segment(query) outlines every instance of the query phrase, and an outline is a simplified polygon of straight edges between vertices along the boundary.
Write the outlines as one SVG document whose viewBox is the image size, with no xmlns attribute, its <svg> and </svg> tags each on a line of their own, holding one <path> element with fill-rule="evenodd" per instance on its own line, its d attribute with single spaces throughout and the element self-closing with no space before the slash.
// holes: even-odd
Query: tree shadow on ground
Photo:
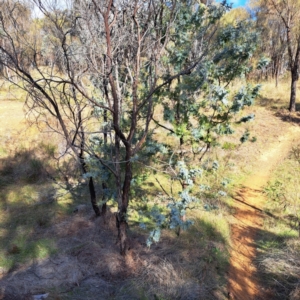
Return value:
<svg viewBox="0 0 300 300">
<path fill-rule="evenodd" d="M 154 245 L 151 249 L 147 249 L 145 243 L 145 236 L 135 231 L 131 231 L 132 249 L 125 258 L 120 256 L 116 241 L 113 215 L 109 216 L 105 225 L 100 218 L 89 220 L 87 216 L 77 215 L 52 229 L 57 237 L 58 253 L 45 259 L 34 262 L 25 268 L 16 270 L 3 278 L 0 285 L 4 290 L 5 299 L 17 299 L 36 293 L 50 293 L 50 299 L 99 299 L 218 299 L 215 293 L 219 288 L 217 278 L 219 270 L 226 259 L 217 245 L 212 242 L 208 243 L 205 239 L 201 239 L 201 232 L 195 229 L 198 234 L 192 241 L 183 234 L 182 237 L 165 236 L 160 244 Z M 212 231 L 213 229 L 200 222 L 205 230 Z M 191 248 L 186 245 L 187 239 L 190 244 Z M 23 286 L 26 281 L 26 288 Z"/>
<path fill-rule="evenodd" d="M 253 281 L 258 283 L 256 299 L 259 300 L 284 300 L 291 299 L 295 300 L 300 298 L 292 298 L 293 294 L 297 293 L 300 286 L 300 276 L 299 243 L 297 244 L 298 250 L 292 251 L 290 250 L 288 245 L 296 240 L 295 239 L 282 237 L 266 230 L 260 230 L 251 226 L 247 229 L 255 231 L 255 242 L 248 244 L 248 246 L 253 247 L 256 251 L 256 256 L 254 263 L 256 270 L 253 274 L 251 274 Z M 248 268 L 237 268 L 233 266 L 231 270 L 234 275 L 234 280 L 238 283 L 235 287 L 235 294 L 240 296 L 248 293 L 248 287 L 244 279 L 248 277 Z M 238 297 L 232 299 L 243 299 Z M 239 254 L 244 255 L 244 253 Z"/>
<path fill-rule="evenodd" d="M 299 231 L 299 224 L 298 219 L 296 216 L 292 215 L 287 215 L 283 217 L 278 216 L 274 214 L 267 210 L 264 210 L 256 206 L 247 203 L 245 197 L 243 196 L 243 192 L 244 190 L 248 190 L 250 189 L 242 186 L 239 191 L 238 191 L 231 195 L 231 198 L 238 202 L 243 204 L 248 207 L 251 208 L 260 213 L 264 216 L 269 218 L 269 220 L 273 220 L 275 222 L 281 222 L 291 230 Z M 261 190 L 251 189 L 252 192 L 257 193 L 262 193 L 262 191 Z"/>
<path fill-rule="evenodd" d="M 40 236 L 47 235 L 55 240 L 56 252 L 41 258 L 36 258 L 26 263 L 18 265 L 11 271 L 4 274 L 0 284 L 0 291 L 2 291 L 2 299 L 26 299 L 34 294 L 49 293 L 48 299 L 172 299 L 222 299 L 226 291 L 222 291 L 220 287 L 220 278 L 224 277 L 224 273 L 228 265 L 228 253 L 224 246 L 226 242 L 221 233 L 211 224 L 200 219 L 196 219 L 192 228 L 188 231 L 184 232 L 178 237 L 169 231 L 164 231 L 161 242 L 150 247 L 146 247 L 146 234 L 134 226 L 129 231 L 131 247 L 127 256 L 123 258 L 119 253 L 119 248 L 117 244 L 117 233 L 115 227 L 115 215 L 109 211 L 105 218 L 94 218 L 92 210 L 89 210 L 70 216 L 48 227 L 46 231 L 40 232 Z"/>
<path fill-rule="evenodd" d="M 275 113 L 275 116 L 279 118 L 281 120 L 285 122 L 291 123 L 296 125 L 300 125 L 300 111 L 299 113 L 300 107 L 299 105 L 299 109 L 297 109 L 298 112 L 294 113 L 290 113 L 287 109 L 285 110 L 280 110 Z"/>
<path fill-rule="evenodd" d="M 287 109 L 288 108 L 288 104 L 283 104 L 282 99 L 280 98 L 276 98 L 260 97 L 257 101 L 259 106 L 269 108 L 273 110 L 283 109 Z"/>
<path fill-rule="evenodd" d="M 198 216 L 194 218 L 195 224 L 187 231 L 183 231 L 179 237 L 174 233 L 164 229 L 161 242 L 152 245 L 150 249 L 146 247 L 147 232 L 143 231 L 135 223 L 129 228 L 129 235 L 131 243 L 129 253 L 125 258 L 120 255 L 114 213 L 109 210 L 105 218 L 95 218 L 89 203 L 84 210 L 73 213 L 75 206 L 80 203 L 88 203 L 88 190 L 81 186 L 66 197 L 59 197 L 53 188 L 53 182 L 48 179 L 49 172 L 44 172 L 48 162 L 46 157 L 37 157 L 35 149 L 31 151 L 22 151 L 13 156 L 0 159 L 0 244 L 2 249 L 0 253 L 0 270 L 2 278 L 0 282 L 0 298 L 9 300 L 20 299 L 32 299 L 32 295 L 45 293 L 49 293 L 48 299 L 81 299 L 206 299 L 224 299 L 227 292 L 225 274 L 227 270 L 229 257 L 227 239 L 219 230 L 216 224 Z"/>
<path fill-rule="evenodd" d="M 30 265 L 32 262 L 42 260 L 57 252 L 57 245 L 55 237 L 47 233 L 53 225 L 68 214 L 70 210 L 70 206 L 77 202 L 71 196 L 58 199 L 59 196 L 57 188 L 53 184 L 53 180 L 49 180 L 49 173 L 55 173 L 51 165 L 49 154 L 41 152 L 41 149 L 23 149 L 18 151 L 13 155 L 0 158 L 0 249 L 0 272 L 4 280 L 6 274 L 12 275 L 25 265 Z M 26 287 L 26 280 L 21 283 Z M 3 299 L 10 299 L 10 297 L 3 296 Z M 6 288 L 1 284 L 3 292 Z M 21 297 L 16 299 L 26 299 Z"/>
<path fill-rule="evenodd" d="M 298 292 L 297 287 L 300 287 L 300 257 L 299 253 L 300 245 L 300 240 L 296 237 L 298 230 L 298 223 L 289 216 L 283 217 L 278 216 L 248 203 L 244 196 L 243 186 L 239 192 L 235 193 L 232 198 L 243 205 L 239 210 L 239 221 L 244 223 L 232 229 L 239 238 L 241 247 L 235 249 L 242 259 L 243 255 L 247 258 L 249 254 L 247 246 L 251 249 L 256 249 L 255 260 L 256 272 L 251 275 L 258 284 L 261 289 L 257 291 L 257 295 L 264 295 L 255 297 L 260 300 L 275 299 L 299 299 L 297 298 L 292 298 L 292 294 Z M 235 292 L 238 299 L 247 292 L 248 287 L 245 278 L 250 277 L 247 273 L 248 267 L 237 269 L 233 265 L 231 271 L 234 276 L 237 283 L 235 287 Z M 261 225 L 258 221 L 263 218 L 266 226 L 268 225 L 271 229 L 276 227 L 276 224 L 282 224 L 287 231 L 281 231 L 278 234 L 265 229 L 261 229 Z M 249 218 L 253 220 L 258 219 L 256 227 L 250 226 L 244 221 Z M 249 195 L 249 188 L 246 188 L 247 192 L 247 196 L 252 196 L 261 191 L 252 189 Z M 243 207 L 245 210 L 243 214 Z"/>
<path fill-rule="evenodd" d="M 288 110 L 289 105 L 288 101 L 286 104 L 283 103 L 281 98 L 276 98 L 260 97 L 258 101 L 259 106 L 261 106 L 273 110 L 276 117 L 285 122 L 292 123 L 299 125 L 300 123 L 300 103 L 296 103 L 296 112 L 292 113 Z"/>
<path fill-rule="evenodd" d="M 293 294 L 297 293 L 297 287 L 299 290 L 300 284 L 300 259 L 299 250 L 300 244 L 297 238 L 281 236 L 266 230 L 258 230 L 257 235 L 257 241 L 256 246 L 258 251 L 255 263 L 258 271 L 257 277 L 259 281 L 268 293 L 269 297 L 268 299 L 280 300 L 289 299 L 300 299 L 298 298 L 293 298 Z"/>
</svg>

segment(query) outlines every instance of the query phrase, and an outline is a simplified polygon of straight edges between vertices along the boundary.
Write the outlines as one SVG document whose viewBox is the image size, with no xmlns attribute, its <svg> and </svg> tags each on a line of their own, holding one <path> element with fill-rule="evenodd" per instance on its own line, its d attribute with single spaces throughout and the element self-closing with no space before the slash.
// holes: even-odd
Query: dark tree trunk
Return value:
<svg viewBox="0 0 300 300">
<path fill-rule="evenodd" d="M 103 216 L 105 216 L 106 212 L 107 206 L 106 202 L 104 202 L 106 197 L 105 192 L 108 187 L 106 182 L 102 182 L 103 195 L 102 200 L 103 202 L 101 210 Z M 103 134 L 104 136 L 104 144 L 106 147 L 107 143 L 107 125 L 105 125 Z M 104 123 L 107 124 L 107 110 L 104 110 Z M 107 92 L 107 89 L 106 90 Z"/>
<path fill-rule="evenodd" d="M 287 27 L 287 37 L 288 49 L 291 72 L 292 81 L 291 79 L 291 89 L 290 100 L 289 111 L 291 112 L 295 112 L 296 110 L 296 94 L 297 82 L 299 77 L 298 72 L 299 74 L 300 46 L 300 37 L 298 37 L 297 44 L 297 48 L 295 54 L 295 56 L 293 56 L 292 44 L 291 35 L 290 37 L 291 32 L 290 27 Z"/>
<path fill-rule="evenodd" d="M 280 64 L 280 60 L 281 59 L 277 58 L 275 66 L 275 85 L 277 89 L 278 85 L 278 80 L 279 74 L 280 70 L 279 72 Z"/>
<path fill-rule="evenodd" d="M 101 210 L 101 214 L 104 216 L 105 216 L 107 208 L 107 206 L 106 202 L 103 201 L 106 201 L 106 193 L 105 195 L 106 190 L 108 187 L 106 183 L 104 181 L 102 184 L 103 193 L 102 200 L 103 202 Z"/>
<path fill-rule="evenodd" d="M 125 175 L 124 182 L 122 190 L 122 202 L 117 215 L 117 221 L 118 235 L 120 243 L 120 251 L 121 255 L 126 255 L 126 253 L 129 247 L 128 243 L 127 230 L 128 226 L 127 219 L 127 210 L 129 202 L 129 196 L 132 177 L 132 166 L 130 161 L 131 155 L 131 150 L 129 145 L 128 147 L 127 145 L 125 161 L 126 159 L 125 170 Z"/>
<path fill-rule="evenodd" d="M 96 216 L 100 216 L 101 214 L 99 207 L 97 204 L 96 194 L 95 189 L 94 182 L 92 177 L 90 177 L 89 180 L 89 188 L 91 203 Z M 80 160 L 83 173 L 86 174 L 87 172 L 87 167 L 83 157 L 83 149 L 81 149 L 81 151 L 79 155 Z"/>
<path fill-rule="evenodd" d="M 96 216 L 100 216 L 101 214 L 99 207 L 97 204 L 96 194 L 95 192 L 95 188 L 94 184 L 93 179 L 91 176 L 89 179 L 89 188 L 91 203 L 94 211 L 96 215 Z"/>
<path fill-rule="evenodd" d="M 128 248 L 128 242 L 127 231 L 128 225 L 126 216 L 127 214 L 127 207 L 122 205 L 122 207 L 116 215 L 116 224 L 118 231 L 118 237 L 120 244 L 120 254 L 124 256 L 126 255 Z"/>
<path fill-rule="evenodd" d="M 4 66 L 1 62 L 0 65 L 0 76 L 4 76 Z"/>
<path fill-rule="evenodd" d="M 296 93 L 298 77 L 298 70 L 292 69 L 291 73 L 292 77 L 291 84 L 291 89 L 290 100 L 289 111 L 291 112 L 295 112 L 296 110 Z"/>
</svg>

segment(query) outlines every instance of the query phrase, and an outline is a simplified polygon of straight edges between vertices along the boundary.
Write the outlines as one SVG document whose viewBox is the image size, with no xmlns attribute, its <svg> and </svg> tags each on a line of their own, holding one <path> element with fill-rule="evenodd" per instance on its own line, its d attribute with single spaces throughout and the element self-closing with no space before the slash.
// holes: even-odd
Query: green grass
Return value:
<svg viewBox="0 0 300 300">
<path fill-rule="evenodd" d="M 24 263 L 30 261 L 39 259 L 43 259 L 51 255 L 56 253 L 57 249 L 56 244 L 54 239 L 47 239 L 45 238 L 34 241 L 28 241 L 26 237 L 22 236 L 19 236 L 12 240 L 8 249 L 6 253 L 0 254 L 0 267 L 10 269 L 16 264 Z M 26 232 L 23 233 L 26 234 Z"/>
<path fill-rule="evenodd" d="M 265 192 L 268 198 L 268 200 L 265 209 L 269 214 L 273 214 L 278 217 L 275 223 L 270 226 L 266 224 L 267 228 L 278 235 L 290 237 L 297 236 L 298 232 L 297 223 L 300 219 L 300 165 L 299 163 L 292 153 L 291 153 L 290 157 L 280 164 L 266 187 L 265 188 Z"/>
<path fill-rule="evenodd" d="M 48 178 L 46 170 L 56 176 L 55 170 L 52 166 L 54 153 L 56 148 L 50 144 L 41 143 L 36 145 L 36 148 L 28 149 L 24 148 L 22 149 L 18 148 L 12 155 L 8 155 L 1 157 L 0 176 L 0 185 L 1 189 L 0 200 L 0 267 L 7 271 L 18 265 L 32 262 L 33 260 L 44 259 L 52 255 L 57 252 L 56 237 L 46 233 L 48 228 L 52 226 L 63 217 L 69 216 L 72 212 L 76 203 L 81 203 L 86 197 L 87 190 L 86 186 L 78 186 L 72 190 L 72 193 L 68 193 Z"/>
</svg>

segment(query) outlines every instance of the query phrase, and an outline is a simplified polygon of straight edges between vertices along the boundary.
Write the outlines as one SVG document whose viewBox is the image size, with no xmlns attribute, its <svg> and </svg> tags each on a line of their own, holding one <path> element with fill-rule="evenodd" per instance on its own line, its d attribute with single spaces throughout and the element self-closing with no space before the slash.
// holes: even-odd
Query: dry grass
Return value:
<svg viewBox="0 0 300 300">
<path fill-rule="evenodd" d="M 257 264 L 259 268 L 261 281 L 272 293 L 272 299 L 291 299 L 295 300 L 299 298 L 300 276 L 299 278 L 300 270 L 300 256 L 299 258 L 300 243 L 298 239 L 281 238 L 275 235 L 265 233 L 262 236 L 263 240 L 259 246 L 260 254 L 257 259 Z M 269 242 L 268 246 L 265 245 Z"/>
<path fill-rule="evenodd" d="M 21 102 L 5 101 L 0 114 L 4 115 L 0 135 L 4 142 L 3 152 L 1 156 L 0 173 L 1 194 L 0 217 L 0 265 L 1 271 L 0 294 L 3 299 L 24 299 L 34 294 L 49 292 L 49 299 L 95 299 L 95 295 L 101 299 L 215 299 L 217 294 L 220 299 L 224 298 L 226 282 L 223 275 L 228 261 L 228 253 L 225 246 L 229 228 L 225 229 L 219 213 L 213 212 L 210 218 L 205 212 L 194 214 L 195 224 L 190 232 L 184 232 L 179 238 L 169 232 L 164 232 L 161 242 L 150 249 L 146 247 L 146 234 L 133 225 L 130 234 L 132 248 L 125 260 L 119 255 L 114 216 L 109 212 L 104 224 L 103 219 L 95 219 L 89 205 L 74 215 L 73 210 L 79 204 L 88 203 L 86 186 L 79 186 L 70 194 L 63 195 L 61 190 L 48 178 L 48 173 L 55 175 L 54 162 L 51 156 L 56 150 L 52 145 L 40 143 L 42 136 L 34 127 L 23 131 L 24 121 Z M 8 123 L 7 119 L 13 110 L 15 118 Z M 157 192 L 155 185 L 152 192 Z"/>
<path fill-rule="evenodd" d="M 289 78 L 284 78 L 279 84 L 277 88 L 275 85 L 275 81 L 271 81 L 263 82 L 262 85 L 261 96 L 259 100 L 259 104 L 264 107 L 266 107 L 273 110 L 287 109 L 289 105 L 290 93 L 290 83 Z"/>
<path fill-rule="evenodd" d="M 24 116 L 21 102 L 4 101 L 0 109 L 0 137 L 2 146 L 0 150 L 0 184 L 1 190 L 0 207 L 0 271 L 2 278 L 0 284 L 0 299 L 24 299 L 34 294 L 49 293 L 48 299 L 161 299 L 227 299 L 226 283 L 230 238 L 230 230 L 228 220 L 232 211 L 230 197 L 223 200 L 207 196 L 204 202 L 218 204 L 218 209 L 206 212 L 202 206 L 189 215 L 195 222 L 189 231 L 183 232 L 178 238 L 173 232 L 163 231 L 161 242 L 148 249 L 146 245 L 147 234 L 137 227 L 138 217 L 133 213 L 130 220 L 130 230 L 131 250 L 126 258 L 120 257 L 113 213 L 109 212 L 105 219 L 95 218 L 89 204 L 87 189 L 85 185 L 76 185 L 71 193 L 67 194 L 48 178 L 48 173 L 56 174 L 54 162 L 51 158 L 57 147 L 39 142 L 45 140 L 36 128 L 24 129 Z M 275 143 L 288 127 L 291 120 L 282 117 L 286 112 L 282 111 L 276 116 L 273 110 L 273 89 L 267 89 L 262 92 L 267 96 L 260 101 L 265 107 L 256 106 L 247 110 L 245 114 L 254 112 L 257 120 L 242 127 L 236 127 L 236 135 L 222 139 L 219 147 L 209 153 L 209 160 L 219 160 L 221 167 L 218 173 L 206 178 L 207 184 L 212 184 L 226 177 L 232 179 L 231 188 L 240 183 L 247 175 L 257 168 L 256 157 L 263 152 L 267 143 Z M 298 257 L 299 246 L 296 239 L 290 239 L 279 252 L 273 251 L 269 257 L 261 256 L 259 263 L 266 271 L 273 274 L 274 259 L 279 257 L 281 263 L 288 250 L 292 259 L 288 264 L 292 265 Z M 150 177 L 136 196 L 147 193 L 154 195 L 162 191 L 154 177 Z M 256 143 L 241 144 L 239 139 L 245 129 L 250 130 L 251 137 L 257 137 Z M 286 100 L 279 95 L 281 101 L 274 99 L 276 107 L 282 107 Z M 168 185 L 167 179 L 159 174 L 157 178 L 163 185 Z M 294 293 L 297 293 L 297 282 L 292 282 Z M 82 205 L 76 214 L 72 212 L 78 205 Z M 47 140 L 57 141 L 56 137 L 47 136 Z M 278 247 L 271 244 L 272 250 Z"/>
<path fill-rule="evenodd" d="M 220 291 L 220 283 L 215 274 L 226 267 L 226 251 L 223 247 L 224 239 L 215 225 L 211 225 L 201 221 L 195 225 L 192 235 L 184 233 L 179 239 L 169 233 L 164 235 L 161 243 L 149 250 L 145 246 L 145 234 L 139 234 L 135 227 L 131 234 L 132 248 L 125 260 L 119 255 L 114 219 L 112 214 L 107 217 L 106 224 L 100 219 L 95 219 L 89 206 L 74 216 L 72 212 L 76 206 L 88 202 L 86 186 L 79 186 L 73 194 L 61 195 L 61 191 L 48 178 L 48 174 L 55 173 L 51 156 L 56 149 L 47 144 L 40 144 L 40 140 L 46 138 L 35 128 L 26 128 L 21 102 L 4 101 L 1 113 L 3 117 L 1 137 L 5 145 L 1 154 L 0 177 L 1 200 L 0 213 L 0 263 L 1 273 L 0 294 L 2 299 L 30 299 L 31 295 L 49 292 L 49 299 L 95 299 L 95 294 L 100 299 L 188 299 L 214 299 L 214 290 Z M 220 241 L 209 240 L 214 234 Z M 15 117 L 8 122 L 10 114 Z"/>
<path fill-rule="evenodd" d="M 94 299 L 96 294 L 101 299 L 216 299 L 215 294 L 220 291 L 220 278 L 215 277 L 217 273 L 221 278 L 226 266 L 226 254 L 222 252 L 222 243 L 209 242 L 209 238 L 213 232 L 219 235 L 210 224 L 199 220 L 192 229 L 192 233 L 184 233 L 179 239 L 169 233 L 165 233 L 161 243 L 148 250 L 145 246 L 145 236 L 133 231 L 130 234 L 133 248 L 125 259 L 119 255 L 118 247 L 115 243 L 116 239 L 113 215 L 108 214 L 105 225 L 101 219 L 93 219 L 90 209 L 87 213 L 72 216 L 57 224 L 47 229 L 47 235 L 56 237 L 57 254 L 44 258 L 36 259 L 28 265 L 18 265 L 3 278 L 0 285 L 6 297 L 21 297 L 28 294 L 41 293 L 45 291 L 50 292 L 50 299 L 55 299 L 54 295 L 60 299 Z"/>
<path fill-rule="evenodd" d="M 266 214 L 263 231 L 260 234 L 259 248 L 260 252 L 258 259 L 259 269 L 260 267 L 262 281 L 272 289 L 274 294 L 274 299 L 299 299 L 300 273 L 300 236 L 299 238 L 300 230 L 300 214 L 299 216 L 300 202 L 299 198 L 300 190 L 299 179 L 300 175 L 299 166 L 299 146 L 294 146 L 289 157 L 280 163 L 274 173 L 268 185 L 265 190 L 268 200 L 265 207 Z"/>
</svg>

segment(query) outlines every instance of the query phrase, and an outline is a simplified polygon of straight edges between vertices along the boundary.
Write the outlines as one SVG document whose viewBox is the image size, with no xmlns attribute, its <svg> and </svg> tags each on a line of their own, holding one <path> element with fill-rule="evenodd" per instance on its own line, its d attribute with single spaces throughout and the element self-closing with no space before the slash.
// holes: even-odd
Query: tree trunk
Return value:
<svg viewBox="0 0 300 300">
<path fill-rule="evenodd" d="M 118 236 L 120 243 L 120 251 L 121 255 L 125 256 L 128 249 L 128 243 L 127 230 L 128 226 L 127 219 L 127 210 L 129 202 L 129 196 L 132 177 L 132 167 L 130 159 L 131 157 L 131 150 L 129 145 L 128 147 L 127 145 L 125 161 L 126 159 L 125 170 L 125 174 L 123 187 L 122 192 L 122 198 L 121 207 L 119 207 L 119 210 L 117 216 L 117 220 Z"/>
<path fill-rule="evenodd" d="M 105 216 L 107 207 L 106 202 L 104 202 L 106 199 L 105 191 L 108 187 L 106 182 L 102 182 L 103 195 L 102 200 L 103 202 L 101 210 L 102 211 L 102 215 Z M 105 125 L 103 133 L 104 137 L 104 146 L 108 145 L 107 144 L 107 114 L 107 110 L 104 110 L 104 121 Z"/>
<path fill-rule="evenodd" d="M 100 216 L 101 214 L 100 210 L 97 204 L 95 188 L 93 179 L 91 176 L 89 179 L 89 188 L 91 203 L 94 211 L 96 215 L 96 216 Z M 83 157 L 83 151 L 81 148 L 81 151 L 79 155 L 79 157 L 83 173 L 86 174 L 87 172 L 87 167 Z"/>
<path fill-rule="evenodd" d="M 5 68 L 3 64 L 1 62 L 0 64 L 0 75 L 1 77 L 4 76 L 4 68 Z"/>
<path fill-rule="evenodd" d="M 128 248 L 128 242 L 127 231 L 128 225 L 126 217 L 127 213 L 127 207 L 123 206 L 122 207 L 116 215 L 116 224 L 118 231 L 118 237 L 120 244 L 120 254 L 124 256 L 126 255 Z"/>
<path fill-rule="evenodd" d="M 94 211 L 96 215 L 96 216 L 100 216 L 101 214 L 99 207 L 97 204 L 95 188 L 94 184 L 93 179 L 91 176 L 89 179 L 89 188 L 91 203 Z"/>
<path fill-rule="evenodd" d="M 107 208 L 107 206 L 106 202 L 104 202 L 106 199 L 105 191 L 108 187 L 106 183 L 104 182 L 102 182 L 103 195 L 102 197 L 103 205 L 102 203 L 101 213 L 104 217 L 105 216 Z"/>
<path fill-rule="evenodd" d="M 291 112 L 295 112 L 296 110 L 296 93 L 298 77 L 298 71 L 293 69 L 292 68 L 291 75 L 292 75 L 291 88 L 290 100 L 289 111 Z"/>
<path fill-rule="evenodd" d="M 275 84 L 276 88 L 278 87 L 278 83 L 279 71 L 280 73 L 279 69 L 280 65 L 280 61 L 277 61 L 275 67 Z"/>
<path fill-rule="evenodd" d="M 291 89 L 290 102 L 289 111 L 291 112 L 295 112 L 296 110 L 296 94 L 297 82 L 299 77 L 298 72 L 299 72 L 300 54 L 300 37 L 298 37 L 297 42 L 297 48 L 295 54 L 295 56 L 293 56 L 292 42 L 291 35 L 291 30 L 289 26 L 287 26 L 287 41 L 288 47 L 289 61 L 290 63 L 292 81 L 291 82 Z"/>
</svg>

